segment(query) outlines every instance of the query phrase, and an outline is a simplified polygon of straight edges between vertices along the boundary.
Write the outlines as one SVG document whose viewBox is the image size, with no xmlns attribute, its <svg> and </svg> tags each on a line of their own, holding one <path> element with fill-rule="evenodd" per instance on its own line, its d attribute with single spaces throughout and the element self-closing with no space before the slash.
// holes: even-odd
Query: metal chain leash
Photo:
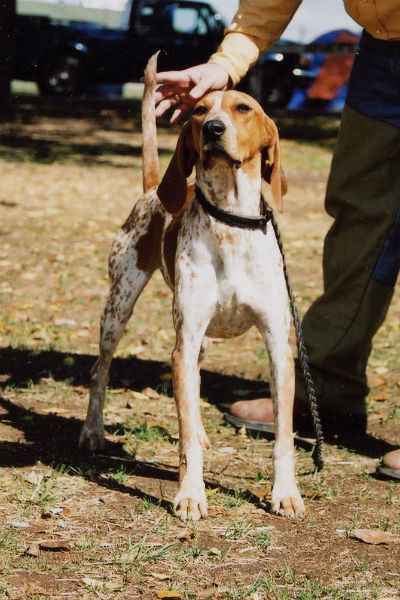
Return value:
<svg viewBox="0 0 400 600">
<path fill-rule="evenodd" d="M 310 369 L 308 355 L 304 343 L 301 324 L 297 308 L 288 273 L 283 245 L 279 229 L 273 214 L 271 220 L 279 248 L 282 256 L 284 273 L 295 329 L 298 354 L 304 378 L 307 396 L 308 400 L 314 429 L 316 436 L 316 444 L 312 454 L 315 466 L 320 471 L 324 465 L 324 440 L 322 427 L 318 409 L 318 406 L 314 384 Z"/>
</svg>

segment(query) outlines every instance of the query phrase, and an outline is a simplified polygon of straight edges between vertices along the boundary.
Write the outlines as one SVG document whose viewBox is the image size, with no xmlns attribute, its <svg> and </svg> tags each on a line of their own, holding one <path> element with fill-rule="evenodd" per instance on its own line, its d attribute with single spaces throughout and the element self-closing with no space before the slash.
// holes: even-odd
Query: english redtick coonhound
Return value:
<svg viewBox="0 0 400 600">
<path fill-rule="evenodd" d="M 201 419 L 199 400 L 199 357 L 204 337 L 228 338 L 241 335 L 252 326 L 257 327 L 265 342 L 271 365 L 271 382 L 275 419 L 274 475 L 271 506 L 272 512 L 290 517 L 303 515 L 306 510 L 296 483 L 292 419 L 294 392 L 294 365 L 289 339 L 291 320 L 281 255 L 272 226 L 266 215 L 268 209 L 260 211 L 262 180 L 269 182 L 273 202 L 280 211 L 287 184 L 281 166 L 281 155 L 277 127 L 253 98 L 237 91 L 211 92 L 198 102 L 180 134 L 174 155 L 160 182 L 154 111 L 155 75 L 156 68 L 154 59 L 146 72 L 143 105 L 143 150 L 144 194 L 136 203 L 113 243 L 109 260 L 110 292 L 101 321 L 100 355 L 92 371 L 89 409 L 79 442 L 94 451 L 103 448 L 104 436 L 102 411 L 111 360 L 138 297 L 155 270 L 160 267 L 167 284 L 174 290 L 173 310 L 176 344 L 172 354 L 173 386 L 179 421 L 180 445 L 179 489 L 174 501 L 175 512 L 182 519 L 198 519 L 207 515 L 207 503 L 203 478 L 203 451 L 209 444 Z M 195 167 L 195 187 L 186 182 Z M 232 217 L 233 223 L 226 224 L 226 213 Z"/>
</svg>

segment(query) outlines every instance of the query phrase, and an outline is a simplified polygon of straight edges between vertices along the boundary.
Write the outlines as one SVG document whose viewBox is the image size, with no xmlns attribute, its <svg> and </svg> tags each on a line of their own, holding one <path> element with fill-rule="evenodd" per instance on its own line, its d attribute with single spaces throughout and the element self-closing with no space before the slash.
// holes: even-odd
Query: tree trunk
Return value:
<svg viewBox="0 0 400 600">
<path fill-rule="evenodd" d="M 16 0 L 0 0 L 0 85 L 0 113 L 10 107 L 10 84 L 12 75 L 11 68 L 11 64 L 13 56 L 15 28 Z"/>
</svg>

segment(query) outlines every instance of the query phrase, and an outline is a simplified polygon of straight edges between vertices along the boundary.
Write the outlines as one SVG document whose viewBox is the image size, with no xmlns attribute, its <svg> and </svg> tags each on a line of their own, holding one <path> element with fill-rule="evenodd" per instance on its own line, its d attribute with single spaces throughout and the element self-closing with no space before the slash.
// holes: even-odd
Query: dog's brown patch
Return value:
<svg viewBox="0 0 400 600">
<path fill-rule="evenodd" d="M 168 275 L 171 282 L 172 286 L 174 286 L 175 278 L 175 261 L 177 242 L 183 211 L 173 218 L 171 222 L 167 228 L 164 237 L 164 258 L 167 270 Z"/>
<path fill-rule="evenodd" d="M 161 250 L 161 239 L 164 221 L 163 216 L 159 213 L 154 213 L 152 216 L 146 232 L 142 237 L 140 237 L 136 245 L 137 257 L 137 267 L 142 271 L 146 273 L 155 269 L 160 266 Z"/>
</svg>

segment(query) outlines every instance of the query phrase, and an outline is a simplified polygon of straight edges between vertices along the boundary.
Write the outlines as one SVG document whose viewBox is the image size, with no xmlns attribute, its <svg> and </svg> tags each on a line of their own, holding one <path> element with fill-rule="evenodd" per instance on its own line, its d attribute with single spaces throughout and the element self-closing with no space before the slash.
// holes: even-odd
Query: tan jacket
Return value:
<svg viewBox="0 0 400 600">
<path fill-rule="evenodd" d="M 258 58 L 261 52 L 278 40 L 303 0 L 240 0 L 239 8 L 231 24 L 226 30 L 224 39 L 216 53 L 210 58 L 210 62 L 218 64 L 228 72 L 234 86 L 243 77 L 249 68 Z M 387 40 L 400 39 L 400 0 L 344 0 L 346 11 L 354 20 L 376 38 Z"/>
</svg>

